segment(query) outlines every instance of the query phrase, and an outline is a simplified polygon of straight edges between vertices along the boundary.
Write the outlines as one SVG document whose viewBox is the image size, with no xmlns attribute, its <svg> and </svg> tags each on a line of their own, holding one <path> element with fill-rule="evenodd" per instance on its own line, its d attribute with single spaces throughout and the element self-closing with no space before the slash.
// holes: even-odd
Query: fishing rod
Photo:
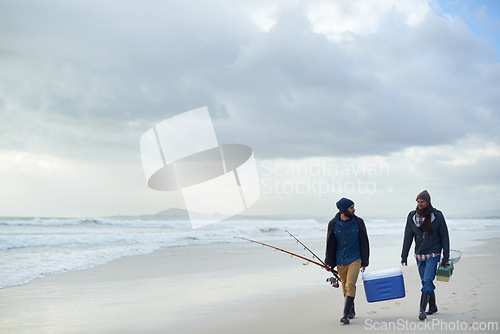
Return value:
<svg viewBox="0 0 500 334">
<path fill-rule="evenodd" d="M 293 234 L 287 230 L 284 230 L 299 243 L 304 247 L 304 249 L 308 251 L 317 259 L 323 264 L 324 268 L 330 269 L 330 270 L 334 276 L 335 277 L 328 278 L 326 281 L 333 285 L 333 286 L 338 287 L 338 282 L 340 279 L 338 275 L 338 272 L 329 266 L 321 259 L 311 250 L 303 243 L 296 237 Z"/>
<path fill-rule="evenodd" d="M 256 243 L 272 248 L 297 257 L 315 264 L 324 268 L 327 267 L 323 264 L 319 263 L 315 261 L 299 255 L 285 250 L 279 248 L 274 246 L 270 245 L 257 241 L 240 237 L 235 237 L 237 236 L 233 237 L 236 238 L 249 241 L 255 243 Z"/>
<path fill-rule="evenodd" d="M 329 268 L 324 262 L 320 260 L 322 263 L 317 262 L 308 258 L 302 256 L 288 251 L 268 244 L 253 240 L 241 237 L 234 236 L 234 238 L 236 238 L 244 240 L 263 245 L 264 246 L 269 247 L 274 249 L 291 255 L 307 261 L 317 265 L 323 268 Z M 338 288 L 339 286 L 338 281 L 339 279 L 336 271 L 330 268 L 332 273 L 336 277 L 332 277 L 326 280 L 328 282 L 334 287 Z"/>
<path fill-rule="evenodd" d="M 304 244 L 297 238 L 291 233 L 287 230 L 284 230 L 299 243 L 303 246 L 305 250 L 309 251 L 314 257 L 320 261 L 323 266 L 323 267 L 327 268 L 328 267 L 325 262 L 321 259 L 312 251 Z M 337 273 L 336 270 L 334 274 Z"/>
</svg>

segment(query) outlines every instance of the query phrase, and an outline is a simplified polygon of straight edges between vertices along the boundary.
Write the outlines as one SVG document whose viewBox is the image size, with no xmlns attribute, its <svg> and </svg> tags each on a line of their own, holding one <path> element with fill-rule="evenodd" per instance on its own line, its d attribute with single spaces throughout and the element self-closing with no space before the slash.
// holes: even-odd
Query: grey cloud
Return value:
<svg viewBox="0 0 500 334">
<path fill-rule="evenodd" d="M 1 78 L 3 113 L 11 115 L 2 125 L 3 147 L 33 150 L 63 150 L 66 143 L 68 154 L 74 150 L 74 142 L 89 154 L 107 147 L 111 150 L 119 143 L 114 133 L 120 133 L 128 151 L 137 150 L 135 143 L 143 132 L 157 121 L 189 109 L 209 104 L 215 117 L 225 117 L 224 105 L 215 105 L 209 82 L 204 79 L 209 73 L 219 71 L 225 58 L 236 52 L 238 45 L 230 42 L 230 35 L 237 36 L 241 29 L 227 30 L 221 22 L 234 20 L 228 11 L 216 10 L 211 12 L 222 19 L 208 15 L 203 3 L 198 5 L 206 14 L 196 15 L 186 3 L 181 9 L 175 5 L 164 6 L 162 2 L 153 3 L 123 2 L 118 7 L 97 3 L 67 5 L 61 2 L 54 2 L 49 6 L 34 3 L 28 12 L 21 4 L 10 4 L 10 11 L 4 12 L 7 29 L 3 32 L 6 48 L 1 54 L 3 66 Z M 9 14 L 17 13 L 16 20 Z M 225 29 L 225 38 L 219 38 Z"/>
<path fill-rule="evenodd" d="M 354 36 L 344 45 L 329 41 L 325 36 L 312 32 L 311 24 L 300 10 L 283 12 L 275 26 L 268 32 L 261 31 L 252 23 L 243 6 L 225 1 L 147 2 L 126 1 L 118 3 L 87 2 L 71 3 L 54 1 L 42 4 L 33 1 L 29 11 L 19 3 L 9 5 L 2 15 L 4 48 L 1 53 L 0 106 L 8 121 L 0 126 L 2 137 L 0 148 L 16 147 L 98 159 L 108 156 L 126 159 L 127 153 L 137 159 L 139 135 L 157 122 L 184 111 L 207 105 L 214 119 L 220 142 L 248 144 L 261 158 L 377 154 L 389 154 L 410 145 L 435 145 L 454 142 L 472 132 L 498 141 L 498 116 L 500 73 L 492 48 L 469 33 L 462 24 L 449 22 L 432 15 L 419 26 L 404 33 L 393 31 L 389 25 L 376 35 Z"/>
<path fill-rule="evenodd" d="M 245 65 L 237 77 L 245 77 L 246 84 L 233 88 L 234 98 L 239 100 L 247 113 L 257 111 L 259 115 L 251 117 L 247 132 L 252 146 L 261 148 L 268 156 L 289 156 L 387 154 L 412 145 L 435 145 L 451 143 L 471 133 L 484 134 L 486 128 L 493 141 L 497 138 L 498 128 L 497 108 L 494 102 L 496 94 L 484 94 L 484 68 L 497 69 L 489 47 L 480 42 L 475 42 L 467 31 L 461 41 L 458 36 L 463 30 L 444 29 L 446 22 L 441 18 L 434 17 L 406 36 L 392 33 L 393 39 L 385 39 L 391 32 L 356 39 L 345 51 L 304 29 L 305 24 L 290 24 L 297 29 L 279 29 L 291 22 L 283 17 L 272 30 L 246 52 L 254 57 L 245 61 Z M 478 117 L 476 110 L 480 105 L 492 111 L 488 117 Z M 440 41 L 452 38 L 454 48 L 437 47 Z M 489 81 L 498 88 L 500 82 L 489 75 Z M 261 52 L 255 52 L 261 44 L 267 45 Z M 259 98 L 250 98 L 256 89 Z M 237 133 L 244 134 L 246 128 L 239 128 Z M 467 54 L 456 57 L 457 50 Z M 433 33 L 427 39 L 422 36 Z"/>
</svg>

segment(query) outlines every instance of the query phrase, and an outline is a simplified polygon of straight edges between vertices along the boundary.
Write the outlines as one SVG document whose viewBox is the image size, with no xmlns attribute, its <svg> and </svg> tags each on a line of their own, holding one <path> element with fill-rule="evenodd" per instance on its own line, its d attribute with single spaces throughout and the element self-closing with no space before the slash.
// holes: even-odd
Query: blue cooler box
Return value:
<svg viewBox="0 0 500 334">
<path fill-rule="evenodd" d="M 391 268 L 393 269 L 388 269 L 366 272 L 362 274 L 362 275 L 366 297 L 368 302 L 374 302 L 405 297 L 405 289 L 402 269 L 398 268 Z"/>
</svg>

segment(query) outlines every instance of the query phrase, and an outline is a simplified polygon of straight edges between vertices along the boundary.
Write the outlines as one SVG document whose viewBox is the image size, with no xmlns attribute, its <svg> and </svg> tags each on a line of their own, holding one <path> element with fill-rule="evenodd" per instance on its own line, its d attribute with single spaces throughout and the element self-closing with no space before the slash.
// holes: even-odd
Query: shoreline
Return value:
<svg viewBox="0 0 500 334">
<path fill-rule="evenodd" d="M 339 323 L 343 299 L 340 291 L 331 287 L 324 281 L 330 274 L 312 264 L 303 266 L 301 260 L 259 245 L 243 242 L 162 249 L 151 254 L 126 257 L 90 269 L 44 277 L 24 285 L 0 290 L 1 307 L 0 332 L 13 333 L 158 333 L 172 332 L 188 334 L 201 333 L 253 333 L 257 331 L 265 333 L 328 333 L 337 328 L 347 333 L 380 329 L 381 324 L 396 324 L 400 321 L 408 321 L 409 326 L 417 324 L 419 289 L 420 284 L 415 265 L 410 263 L 404 273 L 406 294 L 404 298 L 367 304 L 360 274 L 357 285 L 356 308 L 357 316 L 348 327 Z M 500 238 L 476 239 L 465 252 L 449 282 L 436 282 L 439 313 L 428 318 L 441 320 L 447 324 L 459 320 L 468 324 L 475 322 L 498 322 L 497 306 L 500 299 L 498 259 L 494 256 L 500 252 Z M 385 237 L 372 237 L 373 259 L 369 269 L 377 270 L 386 263 L 387 258 L 400 259 L 394 252 L 400 245 L 399 239 L 388 245 Z M 293 240 L 278 242 L 272 245 L 301 254 L 301 247 Z M 303 240 L 317 255 L 323 255 L 324 241 Z M 389 257 L 382 258 L 387 249 L 395 249 Z"/>
</svg>

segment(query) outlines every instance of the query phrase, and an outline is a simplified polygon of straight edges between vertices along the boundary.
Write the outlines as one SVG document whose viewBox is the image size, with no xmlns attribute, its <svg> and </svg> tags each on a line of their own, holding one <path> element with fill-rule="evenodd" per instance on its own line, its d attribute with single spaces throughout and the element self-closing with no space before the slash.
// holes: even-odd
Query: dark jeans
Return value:
<svg viewBox="0 0 500 334">
<path fill-rule="evenodd" d="M 417 265 L 421 280 L 422 284 L 422 288 L 421 291 L 427 293 L 431 295 L 434 293 L 435 286 L 433 283 L 436 274 L 437 266 L 439 262 L 440 256 L 436 256 L 425 261 L 417 261 Z"/>
</svg>

